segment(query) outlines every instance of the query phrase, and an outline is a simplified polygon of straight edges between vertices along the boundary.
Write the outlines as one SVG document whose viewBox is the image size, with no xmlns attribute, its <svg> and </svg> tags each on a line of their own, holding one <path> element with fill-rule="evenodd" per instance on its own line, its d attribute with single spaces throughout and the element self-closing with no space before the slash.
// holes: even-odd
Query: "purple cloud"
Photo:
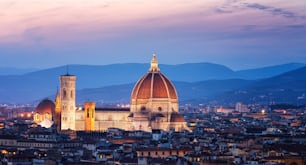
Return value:
<svg viewBox="0 0 306 165">
<path fill-rule="evenodd" d="M 285 9 L 279 8 L 274 7 L 260 4 L 256 3 L 245 3 L 246 7 L 254 9 L 256 9 L 268 12 L 274 15 L 278 15 L 283 16 L 289 18 L 296 18 L 305 19 L 305 17 L 301 16 L 299 16 L 295 13 Z"/>
</svg>

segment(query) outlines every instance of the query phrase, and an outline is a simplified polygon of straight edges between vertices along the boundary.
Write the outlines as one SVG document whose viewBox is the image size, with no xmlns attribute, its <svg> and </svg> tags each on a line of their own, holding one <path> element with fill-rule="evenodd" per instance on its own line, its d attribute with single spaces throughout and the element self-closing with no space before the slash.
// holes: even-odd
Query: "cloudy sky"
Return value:
<svg viewBox="0 0 306 165">
<path fill-rule="evenodd" d="M 116 63 L 145 63 L 149 61 L 153 52 L 156 52 L 160 63 L 169 64 L 208 62 L 223 64 L 234 69 L 240 69 L 279 64 L 290 62 L 306 62 L 306 0 L 300 0 L 171 0 L 154 0 L 150 1 L 138 0 L 24 0 L 1 0 L 0 5 L 0 67 L 6 66 L 17 67 L 45 68 L 69 64 L 89 64 L 100 65 Z"/>
</svg>

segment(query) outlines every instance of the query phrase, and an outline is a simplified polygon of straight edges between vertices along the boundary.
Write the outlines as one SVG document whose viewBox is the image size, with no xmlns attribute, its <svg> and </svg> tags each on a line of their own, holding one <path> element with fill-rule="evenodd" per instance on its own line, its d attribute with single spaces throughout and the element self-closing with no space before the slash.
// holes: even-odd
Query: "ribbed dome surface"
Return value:
<svg viewBox="0 0 306 165">
<path fill-rule="evenodd" d="M 134 99 L 140 99 L 159 98 L 165 98 L 178 99 L 177 94 L 173 85 L 168 78 L 167 78 L 160 72 L 149 72 L 143 76 L 136 84 L 132 92 L 131 98 Z"/>
<path fill-rule="evenodd" d="M 41 101 L 36 108 L 35 112 L 38 113 L 42 114 L 47 113 L 51 114 L 53 113 L 55 109 L 55 105 L 54 102 L 48 99 L 45 99 Z"/>
</svg>

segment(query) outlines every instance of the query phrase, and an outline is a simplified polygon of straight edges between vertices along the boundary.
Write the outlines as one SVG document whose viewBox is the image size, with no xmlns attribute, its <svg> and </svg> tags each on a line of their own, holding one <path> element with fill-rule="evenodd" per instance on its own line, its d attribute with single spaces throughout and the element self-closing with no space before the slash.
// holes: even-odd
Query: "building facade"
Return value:
<svg viewBox="0 0 306 165">
<path fill-rule="evenodd" d="M 65 75 L 60 76 L 60 92 L 61 116 L 61 128 L 62 130 L 66 130 L 70 129 L 71 130 L 75 130 L 75 109 L 76 111 L 75 102 L 75 93 L 76 89 L 75 88 L 76 76 L 70 75 L 68 73 Z"/>
<path fill-rule="evenodd" d="M 155 54 L 154 53 L 151 61 L 151 65 L 147 73 L 138 80 L 131 93 L 131 97 L 130 108 L 97 108 L 95 102 L 85 102 L 84 107 L 80 110 L 76 110 L 75 103 L 75 85 L 76 77 L 68 74 L 60 76 L 60 99 L 56 98 L 56 114 L 55 123 L 63 130 L 74 130 L 97 131 L 105 131 L 109 128 L 118 128 L 126 130 L 140 130 L 150 132 L 154 129 L 159 129 L 167 131 L 174 128 L 176 131 L 189 130 L 183 116 L 179 113 L 178 102 L 178 96 L 175 88 L 171 81 L 166 76 L 160 72 Z M 60 115 L 60 123 L 57 123 Z"/>
</svg>

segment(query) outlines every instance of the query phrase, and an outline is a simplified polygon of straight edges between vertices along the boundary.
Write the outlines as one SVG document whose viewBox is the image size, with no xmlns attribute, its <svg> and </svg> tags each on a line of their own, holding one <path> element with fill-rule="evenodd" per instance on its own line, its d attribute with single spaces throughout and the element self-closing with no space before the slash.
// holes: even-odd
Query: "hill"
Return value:
<svg viewBox="0 0 306 165">
<path fill-rule="evenodd" d="M 59 84 L 59 76 L 67 73 L 67 66 L 61 66 L 59 67 L 51 68 L 28 73 L 21 75 L 8 75 L 0 76 L 0 80 L 1 84 L 0 89 L 0 102 L 20 103 L 29 102 L 35 100 L 41 99 L 47 96 L 54 94 Z M 97 66 L 87 65 L 69 65 L 69 73 L 72 74 L 77 75 L 77 89 L 91 88 L 95 88 L 122 84 L 135 83 L 142 75 L 148 71 L 149 64 L 137 64 L 132 63 L 128 64 L 117 64 Z M 232 76 L 233 71 L 226 67 L 221 65 L 205 63 L 200 63 L 196 64 L 166 65 L 160 65 L 161 70 L 172 80 L 185 81 L 189 82 L 211 78 L 219 78 Z"/>
<path fill-rule="evenodd" d="M 286 71 L 304 65 L 294 63 L 271 67 L 240 71 L 234 71 L 222 65 L 207 63 L 188 63 L 190 64 L 170 65 L 160 65 L 161 71 L 172 81 L 180 82 L 183 84 L 178 83 L 178 91 L 184 100 L 192 100 L 195 98 L 199 98 L 208 99 L 225 91 L 223 87 L 225 87 L 230 84 L 233 80 L 240 81 L 235 83 L 235 88 L 230 88 L 229 85 L 226 91 L 237 89 L 240 85 L 241 89 L 246 84 L 240 84 L 241 81 L 249 82 L 241 79 L 250 79 L 253 77 L 262 78 L 266 76 L 276 76 L 273 74 L 283 73 Z M 61 66 L 53 68 L 41 70 L 20 75 L 4 75 L 0 76 L 0 103 L 23 103 L 41 99 L 54 94 L 59 84 L 59 76 L 67 72 L 67 66 Z M 72 74 L 77 75 L 77 90 L 92 88 L 97 90 L 102 90 L 105 86 L 105 90 L 110 87 L 120 87 L 120 84 L 133 84 L 149 69 L 149 64 L 139 64 L 132 63 L 128 64 L 118 64 L 97 66 L 89 65 L 69 65 L 69 73 Z M 79 99 L 87 97 L 94 98 L 94 96 L 79 95 Z M 124 86 L 124 88 L 131 90 L 132 87 Z M 121 99 L 116 97 L 115 99 L 105 99 L 108 100 L 119 100 Z M 129 93 L 124 95 L 129 99 Z M 120 91 L 117 95 L 121 95 Z M 194 88 L 196 90 L 190 90 Z M 92 93 L 98 93 L 98 91 Z"/>
<path fill-rule="evenodd" d="M 266 79 L 258 80 L 244 80 L 240 79 L 218 80 L 210 80 L 191 83 L 174 81 L 174 84 L 177 90 L 181 104 L 188 103 L 194 104 L 203 103 L 220 103 L 231 104 L 242 101 L 248 103 L 262 103 L 266 104 L 271 103 L 281 103 L 304 104 L 306 103 L 306 67 L 305 67 Z M 124 102 L 128 103 L 133 86 L 133 84 L 128 84 L 124 85 L 111 86 L 93 89 L 86 89 L 78 91 L 78 102 L 86 101 L 86 99 L 96 101 L 100 103 L 107 103 L 111 102 L 115 103 Z"/>
<path fill-rule="evenodd" d="M 277 75 L 304 67 L 306 66 L 306 64 L 300 63 L 287 63 L 289 64 L 285 64 L 272 66 L 260 68 L 250 69 L 237 71 L 238 76 L 245 79 L 259 79 L 268 78 Z"/>
<path fill-rule="evenodd" d="M 31 68 L 21 68 L 5 67 L 0 67 L 0 75 L 21 75 L 26 73 L 33 72 L 39 69 Z"/>
<path fill-rule="evenodd" d="M 249 103 L 283 103 L 302 104 L 306 104 L 306 66 L 280 75 L 265 79 L 259 81 L 245 88 L 241 88 L 238 90 L 234 90 L 218 96 L 214 99 L 224 102 L 230 102 L 243 101 Z"/>
</svg>

